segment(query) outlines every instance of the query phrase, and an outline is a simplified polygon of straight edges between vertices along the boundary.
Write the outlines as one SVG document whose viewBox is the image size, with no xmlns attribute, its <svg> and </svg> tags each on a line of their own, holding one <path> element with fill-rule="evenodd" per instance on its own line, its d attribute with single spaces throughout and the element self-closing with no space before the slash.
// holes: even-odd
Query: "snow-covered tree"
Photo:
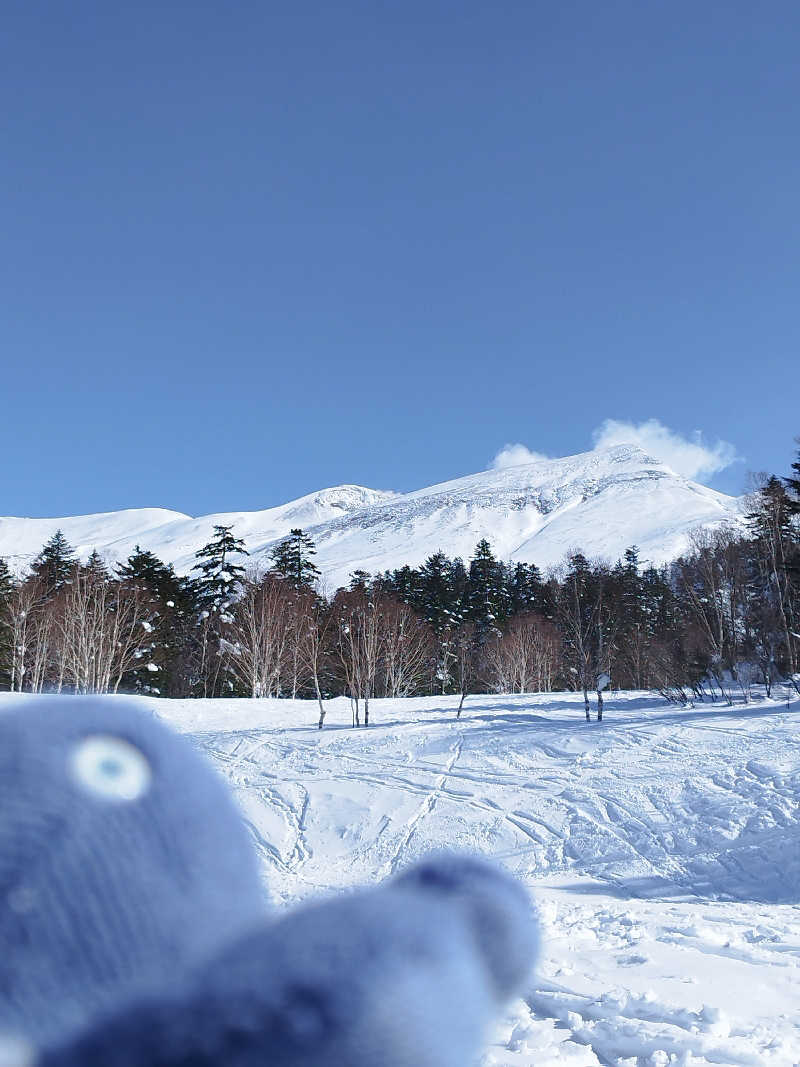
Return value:
<svg viewBox="0 0 800 1067">
<path fill-rule="evenodd" d="M 141 606 L 141 626 L 148 636 L 136 663 L 126 674 L 122 686 L 125 690 L 167 696 L 183 695 L 184 676 L 193 636 L 192 630 L 196 613 L 191 584 L 176 575 L 172 566 L 165 564 L 154 554 L 136 545 L 135 550 L 116 570 L 118 578 L 124 585 L 137 591 Z"/>
<path fill-rule="evenodd" d="M 509 599 L 506 584 L 504 567 L 495 557 L 487 539 L 482 539 L 477 545 L 469 567 L 469 618 L 475 624 L 478 643 L 483 644 L 490 638 L 502 632 L 502 627 L 508 616 Z"/>
<path fill-rule="evenodd" d="M 227 663 L 229 644 L 226 638 L 226 630 L 234 620 L 231 610 L 244 581 L 245 568 L 235 560 L 248 554 L 244 542 L 233 535 L 232 526 L 214 525 L 215 537 L 195 554 L 197 561 L 192 569 L 198 573 L 192 585 L 198 604 L 198 637 L 195 669 L 197 689 L 204 696 L 218 696 L 233 690 L 233 674 L 229 671 Z"/>
<path fill-rule="evenodd" d="M 32 574 L 40 580 L 47 596 L 53 596 L 69 582 L 76 562 L 76 555 L 59 528 L 46 543 L 31 565 Z"/>
<path fill-rule="evenodd" d="M 312 538 L 300 528 L 295 528 L 290 531 L 290 535 L 279 543 L 272 551 L 270 556 L 273 569 L 298 588 L 315 585 L 320 576 L 320 571 L 313 562 L 313 557 L 317 552 Z"/>
</svg>

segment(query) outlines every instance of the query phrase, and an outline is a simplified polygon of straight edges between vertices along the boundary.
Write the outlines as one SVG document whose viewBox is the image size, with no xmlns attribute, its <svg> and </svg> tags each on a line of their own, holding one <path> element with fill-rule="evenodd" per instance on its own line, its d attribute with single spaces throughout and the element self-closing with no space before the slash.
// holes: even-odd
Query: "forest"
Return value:
<svg viewBox="0 0 800 1067">
<path fill-rule="evenodd" d="M 355 570 L 347 587 L 324 596 L 311 536 L 296 528 L 263 559 L 251 559 L 233 527 L 217 526 L 212 540 L 198 552 L 191 574 L 184 576 L 140 546 L 125 562 L 111 565 L 95 551 L 82 563 L 59 530 L 45 545 L 24 575 L 17 575 L 0 559 L 0 689 L 34 692 L 124 692 L 170 697 L 303 697 L 317 700 L 321 728 L 328 697 L 350 696 L 354 725 L 368 725 L 371 699 L 438 693 L 456 695 L 458 712 L 471 692 L 530 693 L 567 689 L 583 693 L 586 718 L 603 716 L 603 693 L 615 689 L 655 690 L 677 705 L 707 699 L 750 700 L 754 686 L 800 691 L 800 451 L 788 476 L 763 475 L 748 499 L 741 523 L 693 533 L 687 554 L 660 568 L 641 560 L 634 545 L 616 562 L 588 559 L 579 551 L 568 551 L 561 566 L 544 574 L 533 564 L 498 561 L 488 541 L 482 539 L 467 562 L 438 551 L 418 567 L 407 566 L 377 575 Z"/>
</svg>

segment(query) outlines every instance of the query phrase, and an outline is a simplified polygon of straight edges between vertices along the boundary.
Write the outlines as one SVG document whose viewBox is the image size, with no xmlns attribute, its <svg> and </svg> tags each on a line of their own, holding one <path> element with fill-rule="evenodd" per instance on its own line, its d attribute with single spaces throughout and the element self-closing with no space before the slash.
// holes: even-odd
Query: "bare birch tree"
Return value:
<svg viewBox="0 0 800 1067">
<path fill-rule="evenodd" d="M 407 605 L 394 601 L 384 602 L 381 612 L 383 631 L 382 673 L 385 695 L 389 697 L 404 697 L 416 693 L 429 674 L 434 651 L 433 636 L 429 627 Z"/>
<path fill-rule="evenodd" d="M 232 620 L 230 627 L 231 667 L 240 684 L 247 689 L 253 698 L 278 696 L 281 692 L 291 640 L 295 636 L 296 624 L 292 591 L 283 580 L 271 574 L 263 576 L 253 573 L 245 580 L 241 596 L 231 610 Z"/>
<path fill-rule="evenodd" d="M 148 635 L 142 624 L 144 615 L 141 595 L 137 589 L 98 575 L 78 565 L 73 570 L 69 583 L 51 605 L 56 613 L 55 627 L 56 633 L 55 645 L 57 672 L 56 689 L 67 687 L 77 693 L 98 693 L 117 692 L 124 674 L 133 668 L 147 647 Z"/>
</svg>

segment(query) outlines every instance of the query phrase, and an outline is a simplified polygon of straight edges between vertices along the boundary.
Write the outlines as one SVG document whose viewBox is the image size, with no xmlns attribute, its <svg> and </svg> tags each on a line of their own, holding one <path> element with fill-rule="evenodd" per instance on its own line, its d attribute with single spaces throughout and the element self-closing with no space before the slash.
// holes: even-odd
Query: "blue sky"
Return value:
<svg viewBox="0 0 800 1067">
<path fill-rule="evenodd" d="M 12 1 L 4 5 L 0 58 L 2 165 L 0 169 L 0 335 L 4 388 L 0 514 L 56 515 L 154 504 L 196 513 L 268 506 L 327 485 L 349 482 L 403 490 L 483 469 L 507 443 L 555 456 L 590 449 L 608 419 L 686 458 L 681 439 L 701 431 L 711 459 L 685 462 L 718 489 L 740 492 L 748 469 L 788 470 L 797 432 L 800 253 L 800 5 L 777 1 L 760 8 L 745 2 L 426 2 L 62 4 Z"/>
</svg>

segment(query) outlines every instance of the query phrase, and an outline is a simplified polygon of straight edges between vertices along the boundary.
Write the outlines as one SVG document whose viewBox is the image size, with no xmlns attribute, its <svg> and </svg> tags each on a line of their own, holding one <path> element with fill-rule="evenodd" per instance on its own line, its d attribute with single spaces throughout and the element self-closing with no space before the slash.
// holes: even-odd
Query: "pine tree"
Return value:
<svg viewBox="0 0 800 1067">
<path fill-rule="evenodd" d="M 15 582 L 5 560 L 0 557 L 0 689 L 6 690 L 10 688 L 11 684 L 13 649 L 13 629 L 11 623 L 12 598 L 15 590 Z"/>
<path fill-rule="evenodd" d="M 520 562 L 515 565 L 509 577 L 508 584 L 508 612 L 510 617 L 519 614 L 526 614 L 534 611 L 541 612 L 543 605 L 543 588 L 541 573 L 536 565 Z"/>
<path fill-rule="evenodd" d="M 143 625 L 148 631 L 150 640 L 141 657 L 140 665 L 126 675 L 123 685 L 124 690 L 168 696 L 183 696 L 185 667 L 193 634 L 191 624 L 196 612 L 196 605 L 191 594 L 192 583 L 178 577 L 171 565 L 167 565 L 151 552 L 144 551 L 138 545 L 125 563 L 117 565 L 116 572 L 119 580 L 137 590 L 144 612 Z"/>
<path fill-rule="evenodd" d="M 586 720 L 590 721 L 590 707 L 588 691 L 595 687 L 598 673 L 602 601 L 600 587 L 585 556 L 578 551 L 567 558 L 567 572 L 561 585 L 559 601 L 559 619 L 569 663 L 572 685 L 583 692 Z M 598 721 L 602 716 L 602 699 L 598 694 Z"/>
<path fill-rule="evenodd" d="M 118 577 L 122 580 L 146 587 L 150 591 L 159 596 L 167 595 L 173 591 L 172 586 L 179 581 L 171 565 L 164 564 L 154 553 L 144 550 L 137 544 L 134 551 L 128 558 L 126 562 L 117 565 L 116 570 Z"/>
<path fill-rule="evenodd" d="M 349 575 L 349 589 L 351 592 L 360 591 L 366 594 L 370 591 L 371 579 L 370 573 L 362 569 L 357 569 Z"/>
<path fill-rule="evenodd" d="M 442 551 L 438 551 L 428 558 L 419 569 L 418 590 L 415 607 L 437 635 L 441 634 L 444 628 L 451 624 L 455 598 L 452 586 L 451 562 Z"/>
<path fill-rule="evenodd" d="M 800 447 L 797 453 L 797 458 L 791 466 L 793 474 L 784 480 L 789 495 L 789 509 L 794 521 L 791 533 L 792 546 L 787 561 L 787 567 L 793 587 L 795 603 L 800 604 Z M 800 437 L 795 438 L 800 445 Z"/>
<path fill-rule="evenodd" d="M 419 612 L 420 586 L 420 572 L 408 565 L 405 565 L 397 570 L 384 572 L 379 581 L 380 587 L 382 592 L 412 607 Z"/>
<path fill-rule="evenodd" d="M 104 559 L 95 548 L 91 553 L 83 567 L 84 572 L 93 579 L 100 581 L 105 581 L 110 579 L 110 573 Z"/>
<path fill-rule="evenodd" d="M 469 613 L 470 590 L 469 575 L 463 561 L 459 556 L 450 562 L 449 571 L 449 581 L 451 600 L 452 605 L 450 611 L 453 623 L 458 625 L 467 620 Z"/>
<path fill-rule="evenodd" d="M 232 603 L 243 580 L 245 572 L 244 566 L 233 562 L 233 557 L 249 555 L 245 547 L 244 541 L 233 536 L 232 526 L 214 525 L 215 537 L 194 554 L 197 561 L 192 570 L 199 572 L 195 582 L 197 594 L 202 610 L 210 613 L 223 614 Z"/>
<path fill-rule="evenodd" d="M 48 597 L 52 596 L 69 582 L 71 573 L 76 564 L 76 555 L 59 528 L 55 533 L 45 544 L 31 566 L 32 573 L 41 580 L 44 589 Z"/>
<path fill-rule="evenodd" d="M 796 677 L 800 665 L 798 651 L 800 644 L 797 637 L 798 593 L 795 578 L 795 569 L 798 553 L 797 532 L 792 520 L 793 502 L 782 481 L 772 475 L 757 492 L 746 518 L 752 536 L 760 573 L 758 593 L 764 605 L 768 605 L 780 632 L 784 654 L 783 670 L 791 679 Z"/>
<path fill-rule="evenodd" d="M 313 562 L 312 558 L 317 552 L 312 538 L 299 528 L 295 528 L 290 531 L 290 535 L 282 541 L 273 550 L 270 556 L 273 565 L 273 569 L 293 584 L 296 588 L 313 587 L 320 576 L 320 571 Z"/>
<path fill-rule="evenodd" d="M 430 625 L 435 641 L 435 657 L 434 678 L 442 694 L 451 691 L 457 680 L 458 653 L 457 634 L 463 622 L 468 605 L 468 583 L 465 569 L 461 560 L 450 560 L 442 551 L 437 551 L 425 561 L 417 573 L 416 594 L 412 602 L 413 609 Z"/>
<path fill-rule="evenodd" d="M 490 544 L 486 539 L 482 539 L 476 547 L 469 569 L 469 618 L 475 623 L 477 644 L 481 647 L 489 636 L 500 634 L 502 625 L 508 617 L 508 601 L 505 568 L 494 556 Z"/>
<path fill-rule="evenodd" d="M 235 555 L 248 555 L 243 540 L 233 537 L 232 526 L 214 525 L 215 537 L 195 554 L 197 562 L 192 569 L 198 573 L 191 586 L 198 605 L 198 632 L 195 652 L 194 687 L 204 697 L 220 695 L 234 691 L 234 673 L 228 670 L 225 660 L 230 647 L 225 639 L 225 634 L 233 620 L 230 610 L 244 580 L 245 568 L 233 562 Z"/>
<path fill-rule="evenodd" d="M 790 508 L 793 514 L 797 515 L 800 514 L 800 449 L 798 449 L 797 458 L 791 467 L 793 474 L 783 480 L 786 487 L 789 491 L 790 497 Z M 800 436 L 796 439 L 800 445 Z"/>
</svg>

